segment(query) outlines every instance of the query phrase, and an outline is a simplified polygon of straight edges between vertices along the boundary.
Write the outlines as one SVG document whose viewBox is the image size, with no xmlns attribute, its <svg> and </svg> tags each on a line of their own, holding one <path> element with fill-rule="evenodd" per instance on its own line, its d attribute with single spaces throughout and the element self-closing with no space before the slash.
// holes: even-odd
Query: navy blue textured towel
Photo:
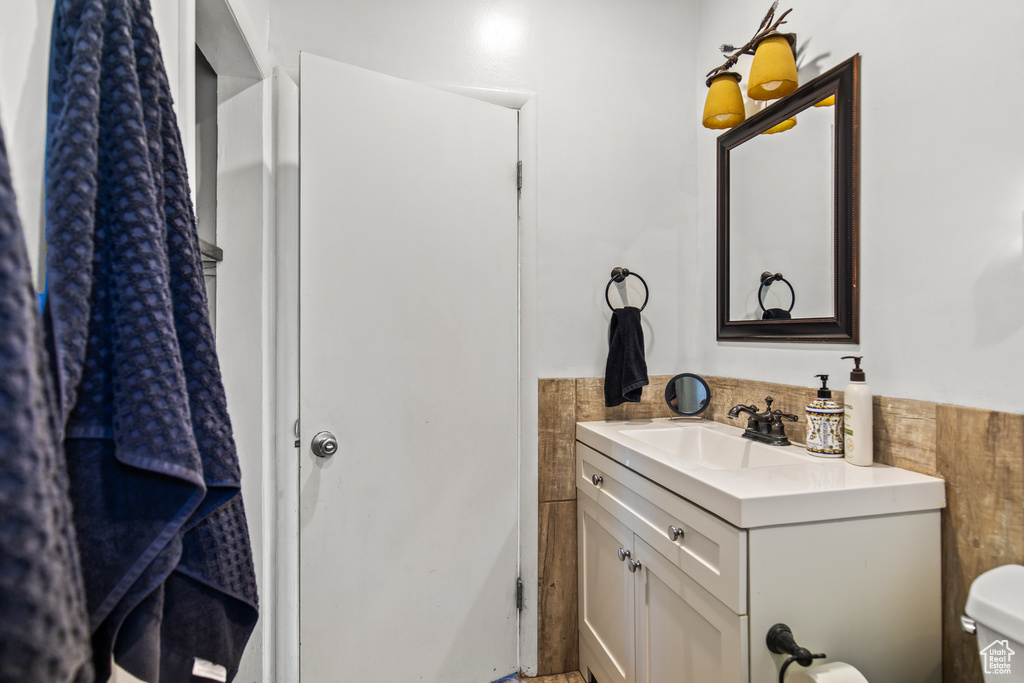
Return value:
<svg viewBox="0 0 1024 683">
<path fill-rule="evenodd" d="M 647 372 L 640 308 L 628 306 L 613 310 L 610 326 L 608 359 L 606 363 L 605 382 L 605 407 L 614 407 L 626 402 L 640 402 L 643 387 L 649 384 Z"/>
<path fill-rule="evenodd" d="M 56 435 L 52 384 L 33 292 L 26 246 L 17 214 L 3 134 L 0 130 L 0 683 L 55 683 L 92 681 L 83 585 L 73 527 L 65 459 Z"/>
<path fill-rule="evenodd" d="M 52 24 L 46 164 L 47 276 L 45 315 L 58 382 L 59 422 L 66 450 L 97 677 L 108 677 L 111 657 L 136 676 L 152 683 L 189 681 L 197 658 L 223 668 L 230 681 L 258 615 L 255 577 L 245 516 L 239 491 L 240 474 L 207 307 L 198 242 L 179 133 L 148 0 L 57 0 Z"/>
</svg>

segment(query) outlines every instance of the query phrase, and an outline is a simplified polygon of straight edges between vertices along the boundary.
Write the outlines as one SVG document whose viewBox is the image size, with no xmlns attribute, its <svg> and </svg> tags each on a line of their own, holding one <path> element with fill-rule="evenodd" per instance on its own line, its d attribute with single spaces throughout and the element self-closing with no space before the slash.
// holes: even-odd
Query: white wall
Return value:
<svg viewBox="0 0 1024 683">
<path fill-rule="evenodd" d="M 19 211 L 25 232 L 29 255 L 36 276 L 37 288 L 42 288 L 37 265 L 42 259 L 43 191 L 44 150 L 46 129 L 45 113 L 50 29 L 54 0 L 27 2 L 23 0 L 0 0 L 0 15 L 4 18 L 0 25 L 0 123 L 3 129 Z"/>
<path fill-rule="evenodd" d="M 624 266 L 641 274 L 651 286 L 651 301 L 644 313 L 650 372 L 663 373 L 677 371 L 681 299 L 692 295 L 677 286 L 686 236 L 692 233 L 695 214 L 695 129 L 683 120 L 682 113 L 695 109 L 697 93 L 690 85 L 694 70 L 695 5 L 672 0 L 598 1 L 452 0 L 424 3 L 414 0 L 374 3 L 357 0 L 270 0 L 270 50 L 272 63 L 295 66 L 299 49 L 413 81 L 537 92 L 538 226 L 537 292 L 540 377 L 603 375 L 610 315 L 603 296 L 612 266 Z"/>
<path fill-rule="evenodd" d="M 687 286 L 698 295 L 686 304 L 686 315 L 694 320 L 682 344 L 699 350 L 698 370 L 707 373 L 814 387 L 813 374 L 830 373 L 842 389 L 848 377 L 842 355 L 864 355 L 868 381 L 874 393 L 1024 413 L 1024 396 L 1017 385 L 1024 376 L 1024 306 L 1017 300 L 1024 286 L 1024 138 L 1015 127 L 1014 114 L 1024 108 L 1024 94 L 1008 65 L 1020 63 L 1024 6 L 1014 0 L 993 0 L 962 11 L 956 3 L 820 0 L 782 5 L 795 7 L 784 29 L 797 32 L 799 43 L 824 71 L 858 52 L 862 55 L 860 201 L 861 345 L 744 344 L 715 342 L 714 276 L 715 224 L 715 134 L 700 131 L 698 163 L 699 215 L 693 245 L 699 255 Z M 701 74 L 721 63 L 714 49 L 723 42 L 746 42 L 767 10 L 762 0 L 706 0 L 701 3 L 698 70 Z M 689 78 L 703 99 L 704 87 L 695 73 Z M 698 107 L 684 118 L 697 122 Z M 680 366 L 689 357 L 680 351 Z"/>
<path fill-rule="evenodd" d="M 295 66 L 299 48 L 408 79 L 538 92 L 539 223 L 537 268 L 540 376 L 591 376 L 603 374 L 607 316 L 602 294 L 610 266 L 623 265 L 641 273 L 651 285 L 652 299 L 645 313 L 650 372 L 667 373 L 685 370 L 808 386 L 816 373 L 827 372 L 845 382 L 848 353 L 862 354 L 875 393 L 1024 412 L 1024 399 L 1011 379 L 1023 376 L 1024 307 L 1012 303 L 1024 280 L 1022 248 L 1023 139 L 996 112 L 1017 112 L 1024 95 L 992 61 L 992 49 L 1010 56 L 1024 22 L 1024 5 L 1003 0 L 959 13 L 953 4 L 820 1 L 795 5 L 786 28 L 797 32 L 812 71 L 821 72 L 858 52 L 862 53 L 861 158 L 861 345 L 726 344 L 715 342 L 715 134 L 699 126 L 704 73 L 720 63 L 719 43 L 746 41 L 767 9 L 759 0 L 705 0 L 697 4 L 652 0 L 639 3 L 446 0 L 426 7 L 411 0 L 382 4 L 348 0 L 270 0 L 270 62 Z M 908 61 L 909 50 L 927 49 L 928 60 Z M 926 95 L 959 82 L 956 93 Z M 974 96 L 986 98 L 981 110 L 971 105 Z"/>
<path fill-rule="evenodd" d="M 45 219 L 43 213 L 46 112 L 50 31 L 54 0 L 0 0 L 0 14 L 4 19 L 0 24 L 0 123 L 3 127 L 18 205 L 37 286 L 41 289 L 43 273 L 40 264 L 44 262 L 43 228 Z M 176 107 L 183 87 L 187 93 L 193 81 L 182 83 L 179 77 L 179 56 L 180 22 L 178 2 L 154 4 L 154 20 L 159 34 Z M 183 128 L 183 136 L 189 139 L 193 126 Z"/>
</svg>

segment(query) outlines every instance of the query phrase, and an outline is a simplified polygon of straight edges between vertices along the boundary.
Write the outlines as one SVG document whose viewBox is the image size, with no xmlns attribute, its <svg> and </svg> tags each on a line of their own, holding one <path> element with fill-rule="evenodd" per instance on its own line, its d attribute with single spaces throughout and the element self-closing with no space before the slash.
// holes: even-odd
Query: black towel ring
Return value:
<svg viewBox="0 0 1024 683">
<path fill-rule="evenodd" d="M 606 287 L 606 301 L 610 309 L 615 310 L 610 301 L 609 293 L 612 283 L 620 283 L 624 281 L 626 277 L 631 275 L 639 279 L 643 285 L 645 290 L 645 298 L 643 303 L 640 307 L 641 312 L 646 307 L 649 297 L 649 289 L 647 284 L 643 278 L 636 273 L 632 272 L 625 268 L 619 267 L 614 267 L 611 272 L 611 278 Z"/>
<path fill-rule="evenodd" d="M 785 283 L 789 288 L 791 295 L 791 303 L 786 312 L 791 312 L 795 304 L 795 292 L 790 282 L 784 278 L 781 273 L 773 273 L 766 271 L 761 274 L 760 279 L 761 283 L 758 294 L 759 305 L 762 311 L 766 311 L 763 299 L 764 294 L 766 290 L 773 282 L 780 281 Z"/>
</svg>

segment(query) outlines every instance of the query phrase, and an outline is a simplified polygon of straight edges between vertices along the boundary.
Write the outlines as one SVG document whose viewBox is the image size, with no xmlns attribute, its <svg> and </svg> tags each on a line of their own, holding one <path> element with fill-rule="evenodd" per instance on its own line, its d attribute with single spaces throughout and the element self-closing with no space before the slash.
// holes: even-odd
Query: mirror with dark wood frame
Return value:
<svg viewBox="0 0 1024 683">
<path fill-rule="evenodd" d="M 717 138 L 717 340 L 724 341 L 858 343 L 858 163 L 859 55 L 853 56 Z M 795 118 L 799 124 L 781 133 L 766 134 L 772 127 Z"/>
</svg>

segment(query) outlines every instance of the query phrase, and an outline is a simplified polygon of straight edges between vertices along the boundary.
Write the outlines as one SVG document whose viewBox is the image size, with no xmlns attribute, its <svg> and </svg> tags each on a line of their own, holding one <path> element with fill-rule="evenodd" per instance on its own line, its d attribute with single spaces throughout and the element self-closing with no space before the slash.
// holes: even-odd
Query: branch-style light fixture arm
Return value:
<svg viewBox="0 0 1024 683">
<path fill-rule="evenodd" d="M 791 9 L 776 15 L 779 0 L 775 0 L 761 22 L 754 36 L 744 45 L 738 49 L 730 45 L 722 45 L 720 49 L 726 54 L 731 53 L 725 63 L 708 73 L 705 83 L 709 89 L 702 116 L 702 126 L 711 129 L 726 129 L 735 127 L 746 119 L 746 106 L 739 88 L 741 75 L 731 69 L 744 54 L 754 57 L 748 77 L 747 96 L 752 101 L 770 101 L 785 97 L 797 89 L 799 78 L 795 62 L 796 50 L 796 35 L 792 33 L 779 33 L 778 28 L 785 23 Z M 795 118 L 785 126 L 767 132 L 778 132 L 795 126 Z"/>
<path fill-rule="evenodd" d="M 762 21 L 756 34 L 744 45 L 738 49 L 731 45 L 721 45 L 722 52 L 732 52 L 725 63 L 709 72 L 705 77 L 710 79 L 713 75 L 727 71 L 736 64 L 740 56 L 744 54 L 755 55 L 754 48 L 767 34 L 777 31 L 778 27 L 785 23 L 785 17 L 791 12 L 792 8 L 785 11 L 773 22 L 775 11 L 778 5 L 778 0 L 776 0 L 772 5 Z"/>
</svg>

